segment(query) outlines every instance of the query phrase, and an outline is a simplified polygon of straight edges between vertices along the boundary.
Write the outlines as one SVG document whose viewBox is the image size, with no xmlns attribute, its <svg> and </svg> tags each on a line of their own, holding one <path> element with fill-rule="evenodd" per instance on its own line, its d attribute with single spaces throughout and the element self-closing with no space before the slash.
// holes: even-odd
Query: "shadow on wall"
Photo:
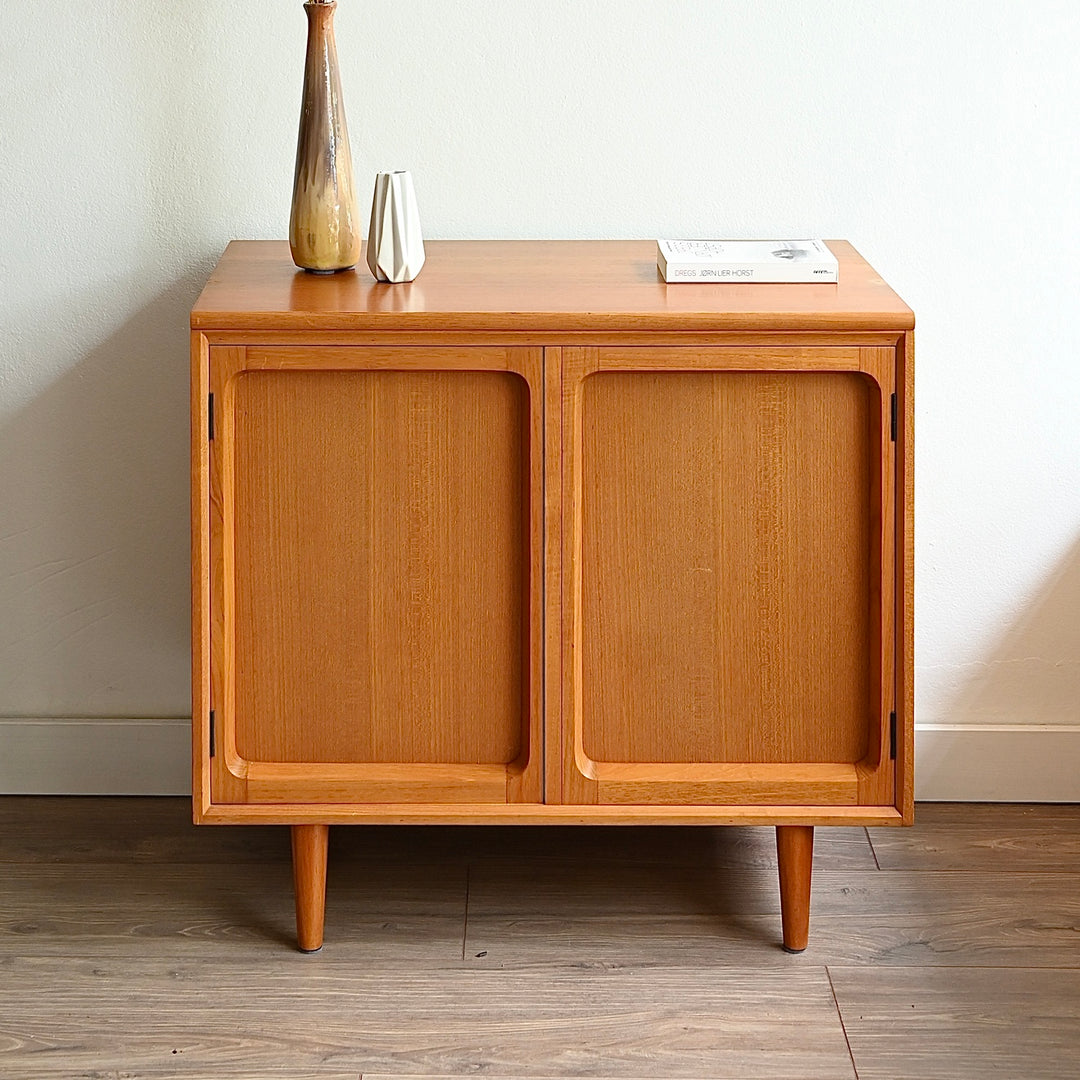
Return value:
<svg viewBox="0 0 1080 1080">
<path fill-rule="evenodd" d="M 0 428 L 0 479 L 3 506 L 0 554 L 9 574 L 0 584 L 0 711 L 8 715 L 189 716 L 189 384 L 187 342 L 187 312 L 204 279 L 200 270 L 166 288 Z"/>
<path fill-rule="evenodd" d="M 1076 541 L 1021 616 L 1002 636 L 986 661 L 978 663 L 943 712 L 943 719 L 952 724 L 1043 724 L 1060 725 L 1080 723 L 1080 540 Z"/>
<path fill-rule="evenodd" d="M 229 236 L 282 235 L 287 225 L 305 19 L 301 4 L 268 22 L 262 5 L 224 6 L 211 0 L 192 0 L 182 5 L 137 5 L 123 20 L 94 4 L 59 28 L 30 14 L 13 24 L 20 82 L 27 96 L 6 157 L 14 193 L 0 262 L 12 270 L 0 339 L 0 717 L 161 718 L 190 716 L 188 311 Z"/>
</svg>

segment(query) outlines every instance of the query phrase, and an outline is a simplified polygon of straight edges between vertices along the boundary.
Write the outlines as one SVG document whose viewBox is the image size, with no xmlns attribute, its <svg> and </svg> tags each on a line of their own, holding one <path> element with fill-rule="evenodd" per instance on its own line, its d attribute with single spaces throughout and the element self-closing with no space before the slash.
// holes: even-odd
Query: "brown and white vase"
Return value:
<svg viewBox="0 0 1080 1080">
<path fill-rule="evenodd" d="M 314 273 L 332 273 L 354 267 L 361 256 L 361 234 L 349 139 L 343 102 L 333 24 L 335 1 L 309 0 L 304 5 L 308 21 L 308 35 L 289 234 L 292 257 L 297 266 Z"/>
</svg>

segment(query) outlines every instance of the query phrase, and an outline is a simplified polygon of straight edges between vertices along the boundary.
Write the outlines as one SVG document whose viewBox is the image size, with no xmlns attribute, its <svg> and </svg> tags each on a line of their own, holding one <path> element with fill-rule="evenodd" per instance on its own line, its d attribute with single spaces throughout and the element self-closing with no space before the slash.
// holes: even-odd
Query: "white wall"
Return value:
<svg viewBox="0 0 1080 1080">
<path fill-rule="evenodd" d="M 863 3 L 847 0 L 457 0 L 381 3 L 340 0 L 337 33 L 358 172 L 412 168 L 429 237 L 623 237 L 809 234 L 850 238 L 918 312 L 918 711 L 926 796 L 1080 797 L 1080 358 L 1072 341 L 1080 294 L 1080 157 L 1077 136 L 1080 18 L 1072 1 Z M 0 49 L 0 284 L 0 716 L 0 789 L 89 790 L 183 787 L 187 766 L 176 754 L 188 712 L 187 310 L 228 238 L 286 234 L 305 22 L 300 2 L 131 4 L 38 0 L 6 6 Z M 107 772 L 100 758 L 157 728 L 169 733 L 156 765 L 121 753 Z M 1044 757 L 1069 766 L 1056 788 L 1040 773 Z M 990 755 L 977 776 L 962 763 L 972 747 Z"/>
</svg>

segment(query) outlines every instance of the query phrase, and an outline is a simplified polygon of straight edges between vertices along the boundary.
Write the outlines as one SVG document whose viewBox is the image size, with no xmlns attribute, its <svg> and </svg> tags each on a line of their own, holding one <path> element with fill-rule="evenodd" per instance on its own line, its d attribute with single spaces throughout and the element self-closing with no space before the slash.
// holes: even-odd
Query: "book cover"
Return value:
<svg viewBox="0 0 1080 1080">
<path fill-rule="evenodd" d="M 667 283 L 748 283 L 837 283 L 839 262 L 821 239 L 793 240 L 682 240 L 662 239 L 657 241 L 657 266 Z"/>
</svg>

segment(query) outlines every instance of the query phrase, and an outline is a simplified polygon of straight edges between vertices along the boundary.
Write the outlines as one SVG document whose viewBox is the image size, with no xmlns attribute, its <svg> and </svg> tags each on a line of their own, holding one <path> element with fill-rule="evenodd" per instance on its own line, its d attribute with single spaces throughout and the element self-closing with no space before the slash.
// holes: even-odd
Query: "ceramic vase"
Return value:
<svg viewBox="0 0 1080 1080">
<path fill-rule="evenodd" d="M 350 147 L 341 88 L 333 24 L 336 3 L 310 0 L 303 5 L 309 24 L 289 234 L 292 257 L 297 266 L 314 273 L 332 273 L 354 267 L 361 256 L 361 235 Z"/>
<path fill-rule="evenodd" d="M 412 178 L 408 171 L 378 173 L 376 178 L 366 254 L 368 266 L 376 280 L 395 283 L 412 281 L 423 267 L 426 256 Z"/>
</svg>

